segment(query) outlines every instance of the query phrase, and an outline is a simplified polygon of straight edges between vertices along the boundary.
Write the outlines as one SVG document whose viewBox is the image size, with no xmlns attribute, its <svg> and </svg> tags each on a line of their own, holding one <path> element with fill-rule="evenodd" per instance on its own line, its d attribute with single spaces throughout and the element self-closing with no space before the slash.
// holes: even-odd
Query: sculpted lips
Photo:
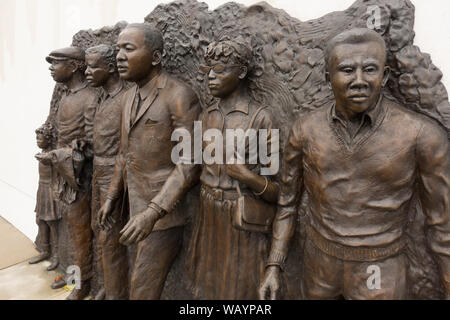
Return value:
<svg viewBox="0 0 450 320">
<path fill-rule="evenodd" d="M 129 69 L 127 67 L 122 65 L 118 65 L 118 72 L 121 73 L 125 72 Z"/>
<path fill-rule="evenodd" d="M 361 102 L 366 101 L 369 97 L 368 95 L 364 94 L 352 94 L 351 96 L 350 94 L 348 98 L 353 101 L 357 102 Z"/>
</svg>

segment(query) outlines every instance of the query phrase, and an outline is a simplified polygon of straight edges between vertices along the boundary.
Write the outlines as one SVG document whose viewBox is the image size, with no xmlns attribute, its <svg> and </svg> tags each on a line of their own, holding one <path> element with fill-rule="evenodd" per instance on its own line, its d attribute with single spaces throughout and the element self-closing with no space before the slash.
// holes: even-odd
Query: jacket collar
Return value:
<svg viewBox="0 0 450 320">
<path fill-rule="evenodd" d="M 126 128 L 127 132 L 129 133 L 131 129 L 140 119 L 150 107 L 156 98 L 159 94 L 159 91 L 165 87 L 167 83 L 167 75 L 165 72 L 161 72 L 160 74 L 150 81 L 140 90 L 138 86 L 136 85 L 130 90 L 130 94 L 127 101 L 125 114 Z M 130 123 L 132 105 L 137 94 L 139 94 L 142 100 L 142 104 L 138 114 L 133 124 Z"/>
</svg>

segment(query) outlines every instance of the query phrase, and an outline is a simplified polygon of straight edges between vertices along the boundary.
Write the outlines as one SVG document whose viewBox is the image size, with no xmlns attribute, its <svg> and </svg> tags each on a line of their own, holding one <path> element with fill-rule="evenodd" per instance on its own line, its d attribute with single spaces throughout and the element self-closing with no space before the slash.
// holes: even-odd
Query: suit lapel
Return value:
<svg viewBox="0 0 450 320">
<path fill-rule="evenodd" d="M 143 102 L 140 109 L 138 114 L 132 126 L 134 126 L 140 119 L 142 117 L 152 104 L 158 95 L 159 93 L 159 89 L 155 88 L 150 94 Z"/>
<path fill-rule="evenodd" d="M 136 85 L 134 88 L 130 90 L 127 98 L 124 112 L 125 119 L 124 117 L 126 131 L 129 133 L 131 128 L 130 120 L 131 118 L 131 111 L 135 96 L 136 96 L 138 88 Z"/>
<path fill-rule="evenodd" d="M 167 77 L 165 73 L 163 71 L 158 77 L 157 81 L 156 86 L 142 104 L 138 114 L 132 126 L 133 127 L 140 119 L 146 112 L 150 107 L 158 96 L 161 89 L 163 89 L 166 85 L 167 81 Z M 130 105 L 130 109 L 131 111 L 131 107 Z"/>
</svg>

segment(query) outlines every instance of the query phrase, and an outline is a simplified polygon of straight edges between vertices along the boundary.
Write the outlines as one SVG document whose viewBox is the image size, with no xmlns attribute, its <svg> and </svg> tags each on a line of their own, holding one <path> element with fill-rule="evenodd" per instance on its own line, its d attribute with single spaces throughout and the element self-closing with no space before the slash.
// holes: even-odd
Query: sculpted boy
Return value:
<svg viewBox="0 0 450 320">
<path fill-rule="evenodd" d="M 73 259 L 72 263 L 80 268 L 82 282 L 81 287 L 73 290 L 68 299 L 82 299 L 88 295 L 90 290 L 90 279 L 92 275 L 91 264 L 91 238 L 90 215 L 90 193 L 92 169 L 92 126 L 98 99 L 96 92 L 89 88 L 84 76 L 85 66 L 85 53 L 81 48 L 69 47 L 53 51 L 46 59 L 51 65 L 50 70 L 54 80 L 65 85 L 67 89 L 60 100 L 56 118 L 57 136 L 57 149 L 36 157 L 45 163 L 52 163 L 54 169 L 58 172 L 57 189 L 57 195 L 63 209 L 62 215 L 66 218 L 68 229 L 68 238 L 73 247 L 72 251 Z"/>
<path fill-rule="evenodd" d="M 260 290 L 260 298 L 275 298 L 280 285 L 279 277 L 288 251 L 288 244 L 294 233 L 298 205 L 302 191 L 306 191 L 309 197 L 307 235 L 304 253 L 304 267 L 301 286 L 306 299 L 335 299 L 342 296 L 347 299 L 406 299 L 406 273 L 407 263 L 404 251 L 408 211 L 416 186 L 426 220 L 430 248 L 437 262 L 449 298 L 450 296 L 450 148 L 446 132 L 432 119 L 408 110 L 383 96 L 381 92 L 388 80 L 389 69 L 386 65 L 386 47 L 382 36 L 368 29 L 354 29 L 342 33 L 329 42 L 326 52 L 327 76 L 335 95 L 335 103 L 312 112 L 297 120 L 292 127 L 285 151 L 278 211 L 273 228 L 273 239 L 265 277 Z M 367 284 L 371 268 L 379 269 L 380 285 L 375 288 Z"/>
<path fill-rule="evenodd" d="M 102 87 L 104 91 L 101 102 L 96 113 L 94 121 L 93 146 L 94 157 L 93 162 L 92 201 L 92 215 L 91 224 L 96 240 L 94 244 L 94 262 L 98 275 L 99 289 L 95 299 L 119 300 L 128 298 L 128 275 L 127 252 L 126 247 L 119 243 L 120 236 L 119 231 L 123 228 L 126 217 L 123 213 L 118 201 L 110 216 L 115 222 L 110 229 L 101 229 L 98 223 L 98 212 L 101 206 L 105 201 L 108 188 L 113 176 L 116 159 L 119 153 L 122 106 L 121 100 L 125 92 L 124 85 L 118 74 L 116 63 L 117 50 L 114 46 L 100 45 L 86 49 L 85 59 L 87 64 L 86 79 L 92 87 Z"/>
<path fill-rule="evenodd" d="M 130 220 L 121 232 L 121 242 L 128 245 L 138 242 L 137 253 L 132 272 L 130 288 L 130 299 L 159 299 L 169 270 L 181 246 L 184 225 L 187 220 L 182 209 L 174 205 L 192 184 L 191 167 L 175 166 L 171 158 L 171 152 L 174 144 L 171 140 L 172 132 L 178 128 L 182 128 L 192 132 L 194 123 L 200 112 L 197 95 L 190 88 L 171 77 L 162 70 L 161 61 L 163 49 L 163 41 L 161 33 L 147 24 L 131 24 L 120 34 L 118 40 L 119 52 L 117 56 L 118 71 L 122 79 L 135 82 L 135 86 L 125 92 L 123 99 L 123 105 L 120 153 L 116 161 L 115 172 L 106 197 L 107 198 L 99 213 L 100 225 L 115 223 L 110 218 L 114 205 L 124 190 L 128 196 L 130 211 Z"/>
</svg>

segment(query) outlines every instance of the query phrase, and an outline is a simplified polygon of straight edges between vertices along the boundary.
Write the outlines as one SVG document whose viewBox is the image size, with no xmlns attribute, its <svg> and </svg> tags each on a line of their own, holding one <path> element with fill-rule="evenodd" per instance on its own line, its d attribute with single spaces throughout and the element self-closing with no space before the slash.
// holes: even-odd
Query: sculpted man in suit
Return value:
<svg viewBox="0 0 450 320">
<path fill-rule="evenodd" d="M 172 162 L 171 153 L 175 143 L 171 141 L 171 136 L 175 129 L 185 129 L 193 133 L 193 125 L 200 112 L 197 96 L 189 87 L 174 79 L 162 70 L 161 61 L 163 49 L 163 41 L 161 33 L 147 24 L 130 24 L 118 37 L 119 52 L 117 56 L 118 70 L 121 78 L 136 83 L 124 95 L 121 134 L 121 150 L 115 166 L 115 172 L 106 197 L 107 198 L 99 213 L 100 224 L 107 227 L 115 222 L 110 218 L 115 202 L 119 199 L 121 192 L 125 191 L 129 202 L 130 220 L 121 232 L 121 242 L 128 245 L 138 243 L 136 257 L 132 272 L 130 287 L 130 299 L 159 299 L 169 270 L 181 246 L 183 230 L 186 218 L 181 208 L 174 208 L 176 203 L 188 189 L 194 179 L 194 166 L 177 166 Z"/>
</svg>

